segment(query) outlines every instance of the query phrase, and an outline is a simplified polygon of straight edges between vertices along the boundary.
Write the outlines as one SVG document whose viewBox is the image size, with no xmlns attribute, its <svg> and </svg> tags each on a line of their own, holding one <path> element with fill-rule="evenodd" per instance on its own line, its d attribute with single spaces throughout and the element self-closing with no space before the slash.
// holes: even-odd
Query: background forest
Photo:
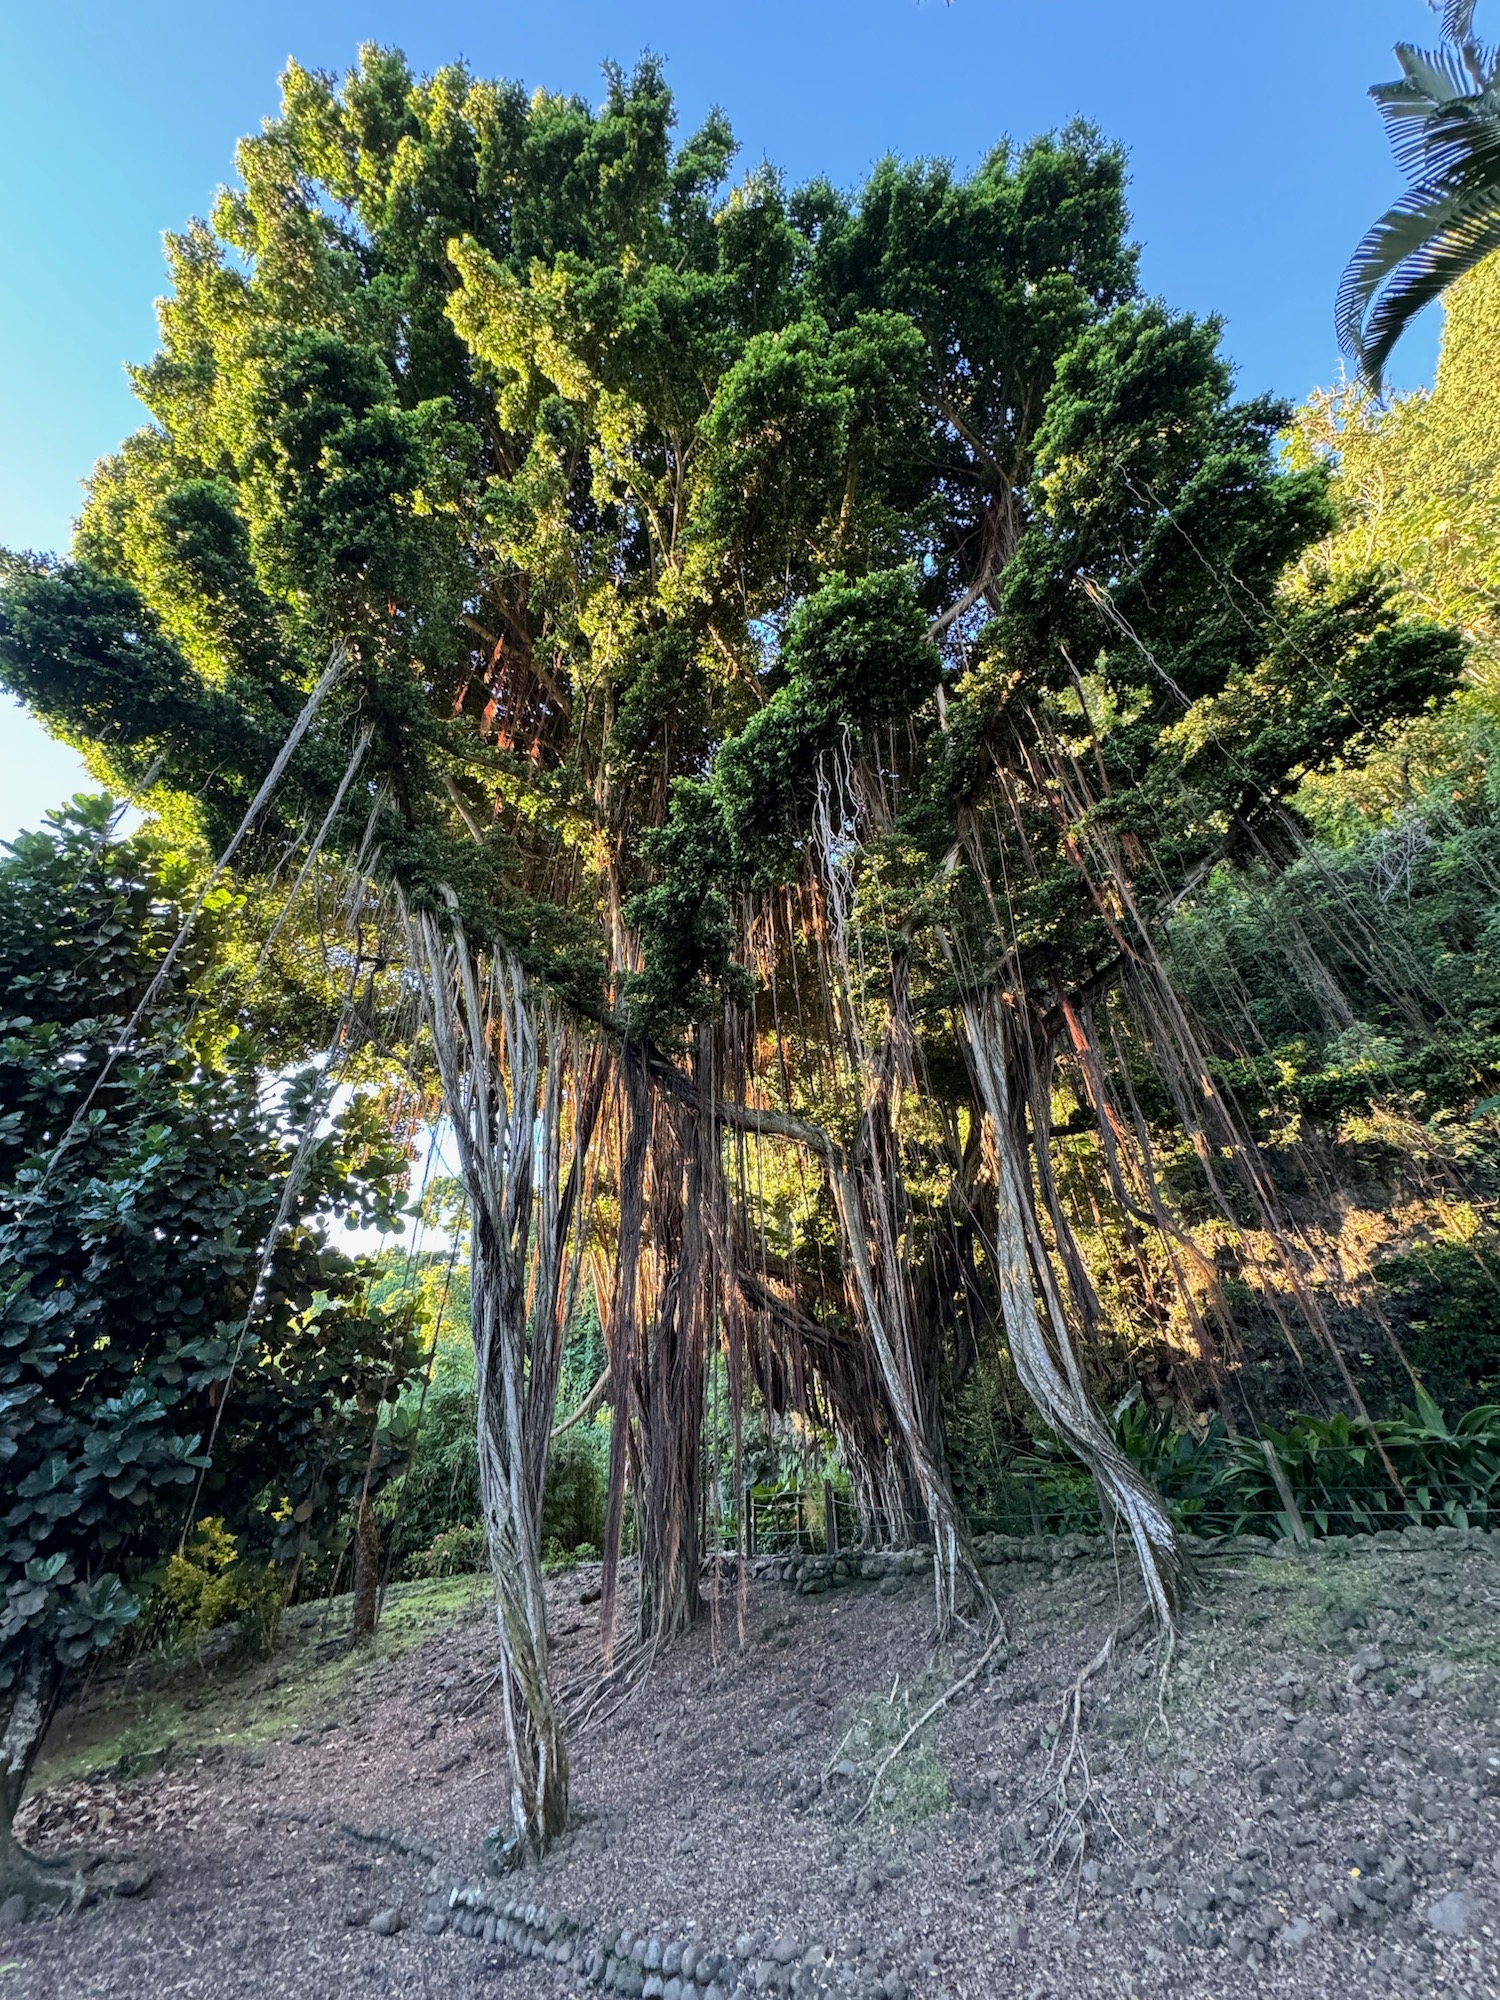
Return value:
<svg viewBox="0 0 1500 2000">
<path fill-rule="evenodd" d="M 517 1850 L 566 1823 L 568 1746 L 550 1676 L 543 1567 L 598 1558 L 604 1661 L 619 1673 L 693 1623 L 704 1558 L 773 1535 L 930 1549 L 938 1622 L 999 1620 L 972 1538 L 981 1529 L 1113 1528 L 1167 1625 L 1188 1585 L 1182 1536 L 1254 1524 L 1287 1536 L 1490 1518 L 1500 1471 L 1500 360 L 1494 256 L 1453 284 L 1434 389 L 1387 403 L 1346 384 L 1295 410 L 1235 385 L 1216 325 L 1142 295 L 1120 151 L 1085 125 L 994 151 L 973 174 L 886 159 L 856 193 L 745 172 L 722 116 L 682 139 L 659 65 L 611 73 L 601 108 L 368 49 L 344 80 L 288 66 L 280 116 L 238 150 L 238 186 L 173 239 L 159 351 L 133 374 L 150 421 L 96 469 L 70 554 L 5 557 L 0 676 L 108 785 L 0 860 L 0 1446 L 17 1498 L 3 1518 L 3 1679 L 17 1741 L 6 1820 L 68 1676 L 104 1645 L 172 1643 L 235 1619 L 253 1643 L 291 1599 L 353 1590 L 356 1631 L 373 1629 L 383 1580 L 490 1566 L 496 1586 Z M 402 1249 L 345 1255 L 345 1227 L 402 1230 L 404 1200 L 421 1212 Z M 637 1631 L 616 1632 L 623 1559 L 640 1577 Z"/>
</svg>

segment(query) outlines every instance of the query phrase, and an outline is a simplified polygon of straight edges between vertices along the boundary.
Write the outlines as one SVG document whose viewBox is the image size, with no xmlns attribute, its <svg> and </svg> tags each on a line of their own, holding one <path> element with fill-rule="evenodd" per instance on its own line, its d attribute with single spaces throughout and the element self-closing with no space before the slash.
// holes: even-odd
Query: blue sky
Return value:
<svg viewBox="0 0 1500 2000">
<path fill-rule="evenodd" d="M 664 56 L 685 132 L 718 102 L 742 140 L 742 167 L 768 157 L 796 181 L 819 173 L 855 185 L 883 152 L 944 156 L 970 167 L 1001 134 L 1023 137 L 1082 113 L 1128 146 L 1145 284 L 1177 307 L 1221 314 L 1243 389 L 1301 396 L 1338 370 L 1331 324 L 1333 289 L 1354 241 L 1401 187 L 1365 88 L 1393 74 L 1392 43 L 1436 39 L 1423 0 L 986 0 L 767 0 L 728 9 L 709 0 L 367 0 L 257 0 L 230 6 L 195 0 L 2 0 L 0 33 L 0 545 L 62 549 L 90 466 L 139 421 L 122 364 L 149 356 L 162 277 L 161 233 L 204 211 L 231 170 L 233 142 L 276 108 L 276 75 L 289 53 L 306 65 L 343 70 L 362 39 L 397 43 L 423 69 L 463 55 L 477 71 L 599 98 L 601 60 L 631 61 L 645 48 Z M 79 762 L 0 697 L 0 840 L 29 824 L 81 782 Z M 1391 378 L 1401 387 L 1427 379 L 1436 348 L 1432 314 L 1398 351 Z"/>
</svg>

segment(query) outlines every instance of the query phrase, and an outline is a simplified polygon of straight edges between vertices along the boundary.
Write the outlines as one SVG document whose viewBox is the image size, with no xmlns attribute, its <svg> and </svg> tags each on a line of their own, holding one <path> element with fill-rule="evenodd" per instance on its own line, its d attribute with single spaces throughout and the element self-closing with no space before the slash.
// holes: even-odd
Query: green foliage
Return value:
<svg viewBox="0 0 1500 2000">
<path fill-rule="evenodd" d="M 375 1503 L 384 1534 L 394 1537 L 393 1556 L 411 1576 L 454 1574 L 483 1566 L 484 1548 L 476 1436 L 477 1410 L 466 1285 L 450 1285 L 447 1257 L 433 1257 L 425 1278 L 448 1296 L 425 1398 L 415 1386 L 407 1390 L 401 1411 L 415 1433 L 402 1479 L 386 1486 Z M 607 1417 L 566 1431 L 551 1448 L 543 1505 L 542 1540 L 566 1552 L 602 1542 L 608 1431 Z M 603 1341 L 596 1314 L 590 1309 L 581 1313 L 565 1344 L 559 1398 L 560 1415 L 574 1409 L 592 1387 L 603 1361 Z M 448 1567 L 422 1567 L 431 1561 Z"/>
<path fill-rule="evenodd" d="M 410 1578 L 427 1579 L 477 1573 L 486 1569 L 488 1560 L 487 1540 L 483 1526 L 459 1525 L 440 1531 L 425 1548 L 420 1548 L 406 1558 L 403 1573 Z"/>
<path fill-rule="evenodd" d="M 471 1362 L 467 1369 L 451 1365 L 436 1373 L 422 1409 L 421 1422 L 403 1481 L 388 1488 L 376 1507 L 383 1526 L 399 1524 L 398 1555 L 411 1556 L 448 1529 L 481 1520 L 476 1438 L 476 1406 Z"/>
<path fill-rule="evenodd" d="M 274 1564 L 242 1560 L 233 1537 L 219 1518 L 200 1520 L 183 1550 L 169 1557 L 152 1607 L 158 1624 L 170 1638 L 194 1645 L 225 1623 L 237 1623 L 249 1647 L 261 1653 L 269 1650 L 281 1609 L 283 1584 Z"/>
<path fill-rule="evenodd" d="M 1256 1436 L 1231 1433 L 1218 1416 L 1185 1424 L 1171 1403 L 1151 1403 L 1135 1389 L 1110 1418 L 1115 1441 L 1163 1499 L 1178 1527 L 1201 1535 L 1257 1533 L 1290 1537 L 1295 1531 L 1265 1451 L 1270 1446 L 1308 1534 L 1361 1534 L 1410 1525 L 1489 1525 L 1500 1506 L 1500 1405 L 1478 1406 L 1450 1424 L 1434 1399 L 1419 1386 L 1414 1407 L 1370 1425 L 1337 1412 L 1325 1418 L 1299 1413 L 1283 1429 L 1264 1426 Z M 1022 1444 L 976 1450 L 972 1436 L 959 1429 L 955 1481 L 975 1526 L 1019 1535 L 1100 1532 L 1098 1497 L 1063 1443 L 1044 1432 Z"/>
<path fill-rule="evenodd" d="M 843 1758 L 854 1765 L 864 1785 L 869 1786 L 880 1766 L 942 1689 L 940 1677 L 931 1673 L 918 1676 L 904 1687 L 857 1703 L 839 1748 Z M 889 1764 L 880 1780 L 873 1805 L 877 1818 L 891 1827 L 914 1824 L 946 1810 L 951 1800 L 947 1774 L 933 1746 L 936 1724 L 918 1732 Z"/>
<path fill-rule="evenodd" d="M 326 811 L 356 725 L 368 725 L 375 811 L 351 797 L 329 832 L 331 854 L 371 841 L 410 899 L 432 903 L 451 887 L 474 937 L 502 933 L 572 996 L 598 1008 L 606 944 L 622 894 L 643 953 L 626 998 L 636 1028 L 668 1038 L 748 990 L 736 965 L 735 897 L 786 880 L 799 865 L 821 760 L 901 726 L 917 791 L 895 839 L 917 878 L 953 847 L 954 816 L 1031 703 L 1063 722 L 1075 663 L 1119 716 L 1103 748 L 1118 828 L 1151 835 L 1169 885 L 1306 771 L 1358 752 L 1453 680 L 1452 642 L 1394 627 L 1379 593 L 1273 617 L 1280 572 L 1330 523 L 1321 472 L 1275 461 L 1276 406 L 1233 402 L 1215 328 L 1138 300 L 1120 154 L 1084 126 L 990 155 L 974 175 L 886 160 L 852 201 L 819 183 L 789 195 L 766 168 L 724 193 L 733 140 L 718 116 L 673 152 L 671 99 L 654 62 L 612 76 L 603 107 L 479 80 L 458 64 L 421 79 L 396 52 L 367 47 L 344 83 L 288 67 L 281 116 L 239 150 L 242 188 L 170 244 L 175 291 L 162 307 L 160 351 L 135 377 L 154 422 L 97 474 L 72 563 L 18 570 L 0 612 L 0 672 L 27 700 L 113 767 L 190 793 L 218 832 L 260 777 L 335 637 L 350 647 L 351 671 L 287 775 L 286 820 Z M 1020 917 L 1035 976 L 1089 975 L 1114 944 L 1048 839 L 1021 831 L 1046 879 Z M 943 656 L 924 623 L 963 596 L 992 626 L 972 651 L 954 626 Z M 974 964 L 993 956 L 985 902 L 962 877 L 944 915 L 971 924 Z M 552 891 L 560 849 L 582 863 L 562 908 Z M 1201 707 L 1175 738 L 1165 689 Z M 946 675 L 947 727 L 929 698 Z"/>
<path fill-rule="evenodd" d="M 928 637 L 911 575 L 903 571 L 878 571 L 853 581 L 836 575 L 803 601 L 792 617 L 783 652 L 784 681 L 757 714 L 724 744 L 707 782 L 676 781 L 666 824 L 642 844 L 663 879 L 631 901 L 626 914 L 642 938 L 647 969 L 631 984 L 637 1022 L 659 1037 L 706 1011 L 712 993 L 748 998 L 730 963 L 734 937 L 727 901 L 710 883 L 723 878 L 761 888 L 787 879 L 795 872 L 823 757 L 838 747 L 846 732 L 854 736 L 903 720 L 926 700 L 938 678 L 940 659 Z"/>
<path fill-rule="evenodd" d="M 319 1103 L 310 1078 L 294 1079 L 278 1107 L 251 1037 L 214 1007 L 216 939 L 229 919 L 221 901 L 172 968 L 166 961 L 191 881 L 149 835 L 115 839 L 111 802 L 88 799 L 14 845 L 0 867 L 0 1447 L 9 1499 L 0 1518 L 0 1687 L 35 1648 L 72 1668 L 136 1617 L 197 1496 L 253 1565 L 317 1547 L 336 1530 L 345 1497 L 363 1476 L 380 1401 L 394 1394 L 416 1363 L 411 1314 L 373 1315 L 365 1295 L 371 1268 L 333 1248 L 326 1233 L 336 1220 L 393 1224 L 405 1167 L 358 1100 L 316 1142 L 258 1299 L 252 1295 L 263 1246 L 278 1213 L 299 1125 Z M 399 1447 L 378 1453 L 379 1476 L 399 1462 Z M 140 1013 L 128 1046 L 121 1032 Z"/>
<path fill-rule="evenodd" d="M 1265 657 L 1248 672 L 1235 675 L 1219 694 L 1196 704 L 1171 737 L 1183 749 L 1186 772 L 1196 777 L 1209 760 L 1222 767 L 1227 778 L 1252 778 L 1268 793 L 1342 762 L 1357 761 L 1389 736 L 1391 725 L 1428 714 L 1457 687 L 1466 652 L 1458 634 L 1426 622 L 1393 623 L 1389 591 L 1369 576 L 1339 583 L 1315 574 L 1304 593 L 1290 602 L 1281 630 Z M 1304 672 L 1305 662 L 1316 662 L 1316 672 Z"/>
<path fill-rule="evenodd" d="M 1342 845 L 1427 795 L 1467 803 L 1485 797 L 1500 695 L 1500 393 L 1500 257 L 1490 257 L 1447 292 L 1437 371 L 1431 391 L 1400 397 L 1384 408 L 1354 385 L 1318 394 L 1297 415 L 1287 443 L 1294 462 L 1320 461 L 1330 468 L 1339 526 L 1318 556 L 1340 580 L 1378 569 L 1390 582 L 1393 604 L 1406 615 L 1438 620 L 1461 631 L 1471 647 L 1469 671 L 1451 703 L 1403 730 L 1363 768 L 1314 777 L 1298 801 L 1327 839 Z"/>
<path fill-rule="evenodd" d="M 1339 1413 L 1326 1420 L 1300 1416 L 1285 1433 L 1265 1432 L 1307 1529 L 1319 1533 L 1359 1533 L 1409 1525 L 1487 1526 L 1500 1499 L 1500 1404 L 1472 1409 L 1451 1428 L 1436 1403 L 1419 1387 L 1416 1408 L 1370 1428 Z M 1217 1498 L 1234 1531 L 1255 1526 L 1285 1535 L 1293 1532 L 1263 1450 L 1254 1440 L 1233 1440 Z"/>
<path fill-rule="evenodd" d="M 1478 1405 L 1500 1403 L 1500 1245 L 1489 1242 L 1438 1243 L 1383 1260 L 1375 1269 L 1408 1361 L 1441 1407 L 1466 1413 Z"/>
<path fill-rule="evenodd" d="M 604 1539 L 604 1510 L 608 1447 L 608 1430 L 597 1425 L 580 1425 L 553 1442 L 543 1503 L 542 1534 L 544 1549 L 549 1543 L 561 1552 L 573 1552 L 584 1546 L 598 1547 Z"/>
</svg>

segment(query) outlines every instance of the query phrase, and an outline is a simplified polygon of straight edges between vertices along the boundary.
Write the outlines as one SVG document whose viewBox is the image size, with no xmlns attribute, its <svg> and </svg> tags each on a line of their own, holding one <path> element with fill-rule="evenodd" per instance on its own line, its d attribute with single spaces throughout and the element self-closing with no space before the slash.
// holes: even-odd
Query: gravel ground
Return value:
<svg viewBox="0 0 1500 2000">
<path fill-rule="evenodd" d="M 998 1571 L 1010 1644 L 884 1775 L 861 1818 L 881 1754 L 980 1651 L 971 1640 L 934 1655 L 929 1595 L 917 1578 L 801 1596 L 770 1580 L 750 1584 L 741 1649 L 729 1600 L 575 1746 L 576 1831 L 544 1867 L 508 1889 L 582 1922 L 586 1943 L 630 1932 L 725 1953 L 719 1991 L 831 1988 L 865 2000 L 1244 1995 L 1500 1994 L 1500 1535 L 1355 1542 L 1302 1554 L 1236 1549 L 1203 1562 L 1204 1588 L 1171 1661 L 1140 1641 L 1123 1647 L 1083 1686 L 1075 1744 L 1070 1690 L 1128 1605 L 1111 1563 L 1065 1554 Z M 203 1663 L 150 1686 L 101 1681 L 61 1724 L 22 1823 L 36 1844 L 57 1850 L 81 1839 L 156 1867 L 147 1895 L 0 1931 L 0 1997 L 166 1996 L 501 1995 L 550 2000 L 595 1993 L 577 1964 L 561 1968 L 438 1926 L 451 1880 L 478 1881 L 483 1833 L 504 1811 L 489 1616 L 472 1589 L 431 1586 L 399 1599 L 375 1653 L 353 1654 L 314 1615 L 294 1621 L 275 1660 L 247 1670 Z M 597 1646 L 593 1577 L 581 1570 L 552 1586 L 565 1678 L 584 1674 Z M 351 1827 L 429 1846 L 427 1859 L 350 1835 Z"/>
</svg>

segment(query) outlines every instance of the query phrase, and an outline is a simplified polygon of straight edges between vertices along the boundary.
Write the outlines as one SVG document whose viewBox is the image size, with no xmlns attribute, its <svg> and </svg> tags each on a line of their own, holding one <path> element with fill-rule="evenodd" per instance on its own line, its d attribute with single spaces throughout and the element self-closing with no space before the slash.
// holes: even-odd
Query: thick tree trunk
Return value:
<svg viewBox="0 0 1500 2000">
<path fill-rule="evenodd" d="M 354 1526 L 354 1559 L 352 1632 L 355 1639 L 371 1638 L 375 1634 L 378 1610 L 380 1547 L 378 1527 L 367 1486 L 362 1489 L 356 1510 Z"/>
<path fill-rule="evenodd" d="M 14 1821 L 32 1768 L 54 1714 L 61 1689 L 61 1671 L 50 1649 L 33 1645 L 21 1657 L 12 1686 L 0 1694 L 0 1717 L 5 1725 L 0 1733 L 0 1903 L 19 1895 L 28 1908 L 65 1908 L 77 1903 L 84 1887 L 78 1857 L 44 1860 L 20 1846 L 14 1835 Z"/>
<path fill-rule="evenodd" d="M 855 1296 L 876 1352 L 882 1384 L 921 1499 L 932 1544 L 939 1632 L 946 1633 L 956 1610 L 959 1582 L 962 1577 L 987 1618 L 998 1620 L 998 1608 L 984 1576 L 945 1471 L 931 1445 L 912 1343 L 899 1253 L 869 1214 L 856 1175 L 837 1158 L 829 1161 L 829 1179 Z"/>
<path fill-rule="evenodd" d="M 826 915 L 828 957 L 860 1131 L 851 1153 L 831 1148 L 824 1155 L 847 1263 L 847 1289 L 870 1335 L 887 1404 L 925 1513 L 932 1545 L 938 1629 L 946 1635 L 956 1611 L 961 1579 L 988 1623 L 1001 1618 L 936 1446 L 913 1282 L 900 1126 L 902 1096 L 915 1090 L 909 960 L 903 947 L 889 952 L 888 1014 L 877 1038 L 863 1000 L 867 956 L 850 864 L 850 828 L 887 826 L 887 806 L 878 782 L 850 760 L 847 746 L 819 777 L 812 844 Z"/>
<path fill-rule="evenodd" d="M 657 1099 L 654 1103 L 649 1229 L 654 1298 L 650 1323 L 642 1327 L 637 1370 L 637 1411 L 640 1434 L 640 1475 L 636 1486 L 641 1585 L 640 1636 L 665 1641 L 691 1629 L 699 1612 L 701 1463 L 708 1335 L 713 1313 L 713 1264 L 704 1208 L 714 1176 L 705 1173 L 704 1146 L 717 1143 L 715 1128 L 694 1109 Z"/>
</svg>

